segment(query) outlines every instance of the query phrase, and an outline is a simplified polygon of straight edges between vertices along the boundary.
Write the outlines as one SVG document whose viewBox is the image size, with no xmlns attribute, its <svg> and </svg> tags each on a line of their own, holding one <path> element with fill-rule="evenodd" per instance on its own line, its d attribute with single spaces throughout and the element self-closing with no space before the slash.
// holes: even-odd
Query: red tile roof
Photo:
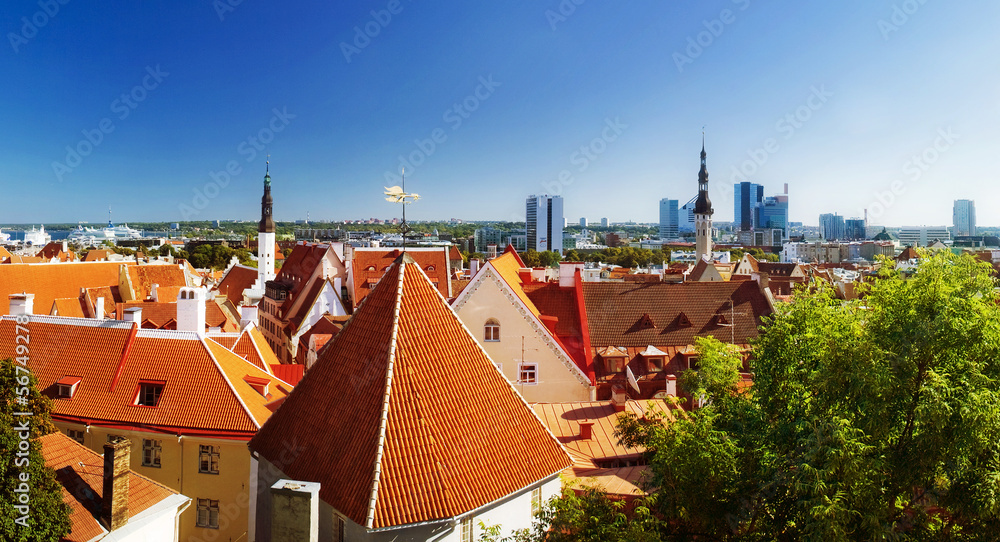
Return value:
<svg viewBox="0 0 1000 542">
<path fill-rule="evenodd" d="M 32 345 L 30 367 L 45 395 L 54 396 L 53 384 L 68 374 L 83 378 L 72 399 L 53 399 L 53 416 L 57 419 L 112 425 L 140 426 L 181 434 L 208 434 L 232 438 L 249 438 L 266 419 L 265 413 L 257 407 L 286 394 L 278 389 L 279 380 L 213 342 L 200 339 L 197 334 L 172 331 L 140 330 L 118 321 L 32 316 L 30 324 Z M 166 382 L 156 408 L 135 405 L 140 382 Z M 0 322 L 0 357 L 13 357 L 15 332 L 13 317 L 4 317 Z M 265 398 L 239 385 L 245 375 L 271 379 L 274 383 L 274 398 Z"/>
<path fill-rule="evenodd" d="M 83 260 L 83 261 L 87 262 L 91 262 L 103 260 L 107 260 L 114 251 L 103 249 L 94 249 L 89 251 L 88 251 Z"/>
<path fill-rule="evenodd" d="M 85 294 L 89 300 L 88 304 L 88 317 L 95 317 L 90 308 L 96 309 L 97 299 L 104 298 L 104 317 L 111 318 L 116 318 L 116 305 L 122 302 L 117 284 L 109 287 L 86 288 Z"/>
<path fill-rule="evenodd" d="M 47 312 L 51 307 L 55 299 L 75 297 L 80 295 L 81 288 L 106 287 L 117 287 L 119 282 L 119 269 L 123 264 L 115 262 L 96 262 L 98 263 L 12 264 L 0 266 L 0 314 L 9 314 L 9 294 L 24 292 L 35 294 L 34 305 L 36 312 Z"/>
<path fill-rule="evenodd" d="M 176 329 L 177 309 L 177 302 L 133 301 L 117 305 L 117 319 L 121 320 L 125 310 L 133 308 L 138 308 L 142 309 L 143 328 L 150 329 Z M 206 300 L 206 327 L 219 327 L 222 331 L 231 332 L 238 331 L 239 322 L 233 322 L 217 303 L 212 300 Z M 59 314 L 65 316 L 72 316 L 68 315 Z"/>
<path fill-rule="evenodd" d="M 322 483 L 321 499 L 356 522 L 373 529 L 455 517 L 495 501 L 556 473 L 571 465 L 567 455 L 493 364 L 408 253 L 392 265 L 343 329 L 268 422 L 250 442 L 251 450 L 275 461 L 282 451 L 283 443 L 295 437 L 303 451 L 281 470 L 292 478 Z"/>
<path fill-rule="evenodd" d="M 63 499 L 70 507 L 71 532 L 61 540 L 72 542 L 87 542 L 107 532 L 98 522 L 103 494 L 103 457 L 59 432 L 39 437 L 46 465 L 56 471 L 56 479 L 61 484 Z M 128 498 L 129 515 L 133 517 L 162 501 L 178 493 L 134 471 L 129 471 Z"/>
<path fill-rule="evenodd" d="M 229 269 L 220 283 L 216 286 L 215 290 L 221 295 L 225 296 L 237 305 L 242 304 L 244 291 L 252 286 L 259 276 L 258 270 L 251 267 L 240 265 L 236 265 Z"/>
<path fill-rule="evenodd" d="M 681 345 L 694 344 L 694 337 L 713 335 L 726 342 L 745 343 L 758 336 L 762 316 L 771 314 L 771 307 L 757 283 L 752 281 L 735 282 L 693 282 L 677 284 L 661 283 L 632 284 L 605 282 L 586 282 L 582 284 L 592 347 L 614 346 Z M 724 314 L 728 319 L 735 311 L 735 327 L 722 324 L 717 315 Z M 639 325 L 644 315 L 648 315 L 654 327 Z"/>
<path fill-rule="evenodd" d="M 145 300 L 150 294 L 153 283 L 163 287 L 174 287 L 178 288 L 187 286 L 184 271 L 177 265 L 137 265 L 128 267 L 128 273 L 135 300 Z"/>
<path fill-rule="evenodd" d="M 353 280 L 353 303 L 356 308 L 379 281 L 387 269 L 402 252 L 398 249 L 355 249 L 353 259 L 351 263 Z M 446 249 L 411 249 L 407 251 L 445 298 L 452 298 L 449 270 L 449 263 Z"/>
<path fill-rule="evenodd" d="M 54 300 L 51 313 L 50 314 L 67 317 L 77 317 L 81 318 L 85 317 L 80 298 L 62 298 Z"/>
</svg>

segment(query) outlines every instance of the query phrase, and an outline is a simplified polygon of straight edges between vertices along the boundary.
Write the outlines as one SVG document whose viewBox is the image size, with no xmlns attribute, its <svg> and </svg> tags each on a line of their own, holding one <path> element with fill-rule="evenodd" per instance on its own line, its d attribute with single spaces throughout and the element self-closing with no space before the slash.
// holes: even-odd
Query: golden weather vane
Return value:
<svg viewBox="0 0 1000 542">
<path fill-rule="evenodd" d="M 416 201 L 420 198 L 419 194 L 405 192 L 405 168 L 402 169 L 402 186 L 383 187 L 385 188 L 386 201 L 394 203 L 400 203 L 402 207 L 402 220 L 399 229 L 403 238 L 403 244 L 404 250 L 406 245 L 406 236 L 411 230 L 406 221 L 405 213 L 406 205 Z"/>
</svg>

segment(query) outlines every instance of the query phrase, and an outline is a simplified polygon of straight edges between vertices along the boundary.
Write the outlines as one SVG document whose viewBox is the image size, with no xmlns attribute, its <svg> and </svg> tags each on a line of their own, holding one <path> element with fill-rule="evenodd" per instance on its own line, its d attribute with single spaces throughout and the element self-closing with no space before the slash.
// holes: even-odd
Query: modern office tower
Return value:
<svg viewBox="0 0 1000 542">
<path fill-rule="evenodd" d="M 605 217 L 601 219 L 601 226 L 604 227 L 608 227 L 609 225 L 609 219 Z"/>
<path fill-rule="evenodd" d="M 899 241 L 902 246 L 929 246 L 938 241 L 946 243 L 951 240 L 949 229 L 944 226 L 933 227 L 921 226 L 919 227 L 903 227 L 898 230 L 897 235 Z"/>
<path fill-rule="evenodd" d="M 580 226 L 584 228 L 587 228 L 588 226 L 588 220 L 586 217 L 582 217 L 581 219 L 580 217 Z"/>
<path fill-rule="evenodd" d="M 660 200 L 659 213 L 659 236 L 661 240 L 676 239 L 679 234 L 679 219 L 678 200 L 665 198 Z"/>
<path fill-rule="evenodd" d="M 974 200 L 967 200 L 963 199 L 954 201 L 953 214 L 953 223 L 956 236 L 976 236 L 976 222 L 975 205 Z"/>
<path fill-rule="evenodd" d="M 821 214 L 819 218 L 820 235 L 825 240 L 835 240 L 844 239 L 845 235 L 845 225 L 843 217 L 835 214 Z"/>
<path fill-rule="evenodd" d="M 754 229 L 757 224 L 756 214 L 763 201 L 763 186 L 755 183 L 747 182 L 742 182 L 734 184 L 734 229 L 742 231 L 748 231 Z"/>
<path fill-rule="evenodd" d="M 779 229 L 784 231 L 787 237 L 788 221 L 788 195 L 777 195 L 779 196 L 765 197 L 757 208 L 755 215 L 756 215 L 755 228 L 766 229 Z"/>
<path fill-rule="evenodd" d="M 563 250 L 563 200 L 561 196 L 553 196 L 543 195 L 539 196 L 531 195 L 526 199 L 526 227 L 527 249 L 540 252 L 550 250 L 558 252 L 561 256 Z"/>
<path fill-rule="evenodd" d="M 844 220 L 845 227 L 844 236 L 844 240 L 849 241 L 855 241 L 866 240 L 867 238 L 866 224 L 864 219 L 860 218 L 853 218 Z"/>
<path fill-rule="evenodd" d="M 694 210 L 697 198 L 697 195 L 691 199 L 679 209 L 679 232 L 686 233 L 691 233 L 695 231 L 695 227 Z"/>
</svg>

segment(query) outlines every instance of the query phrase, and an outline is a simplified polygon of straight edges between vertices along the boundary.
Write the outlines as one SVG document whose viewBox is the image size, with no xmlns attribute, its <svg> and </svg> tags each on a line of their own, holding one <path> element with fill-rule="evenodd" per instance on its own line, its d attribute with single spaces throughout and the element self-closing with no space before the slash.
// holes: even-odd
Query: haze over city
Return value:
<svg viewBox="0 0 1000 542">
<path fill-rule="evenodd" d="M 266 155 L 270 154 L 277 220 L 391 217 L 399 212 L 380 195 L 406 166 L 407 189 L 423 196 L 407 213 L 410 219 L 523 220 L 525 194 L 562 194 L 570 223 L 581 217 L 657 222 L 659 198 L 692 199 L 704 126 L 716 221 L 732 220 L 732 182 L 748 180 L 764 185 L 769 196 L 789 183 L 789 220 L 815 224 L 821 212 L 858 216 L 868 207 L 872 225 L 951 224 L 952 199 L 976 199 L 980 224 L 993 224 L 1000 209 L 991 177 L 999 112 L 995 22 L 1000 5 L 984 2 L 953 4 L 931 1 L 768 4 L 747 0 L 604 3 L 573 0 L 485 5 L 415 3 L 407 0 L 353 4 L 219 0 L 180 5 L 164 2 L 119 5 L 58 3 L 46 13 L 37 1 L 8 2 L 4 18 L 5 51 L 0 62 L 8 82 L 0 106 L 9 128 L 0 138 L 5 199 L 7 223 L 102 221 L 110 204 L 121 221 L 256 218 Z"/>
</svg>

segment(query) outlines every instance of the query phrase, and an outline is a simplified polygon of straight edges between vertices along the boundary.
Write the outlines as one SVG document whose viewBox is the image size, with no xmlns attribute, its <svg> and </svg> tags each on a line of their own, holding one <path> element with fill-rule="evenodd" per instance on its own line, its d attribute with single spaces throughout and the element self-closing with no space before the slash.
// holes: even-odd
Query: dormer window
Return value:
<svg viewBox="0 0 1000 542">
<path fill-rule="evenodd" d="M 626 364 L 626 357 L 610 357 L 606 359 L 606 368 L 609 373 L 620 373 L 624 371 Z"/>
<path fill-rule="evenodd" d="M 75 393 L 82 379 L 83 378 L 72 376 L 66 376 L 56 382 L 57 398 L 64 398 L 71 399 Z"/>
<path fill-rule="evenodd" d="M 651 357 L 647 359 L 647 368 L 648 372 L 663 372 L 664 358 L 660 357 Z"/>
<path fill-rule="evenodd" d="M 138 406 L 156 407 L 164 387 L 164 382 L 153 382 L 145 381 L 139 383 L 139 389 L 134 404 Z"/>
<path fill-rule="evenodd" d="M 425 269 L 425 271 L 430 272 L 432 272 L 436 270 L 436 267 L 433 265 L 428 265 Z"/>
<path fill-rule="evenodd" d="M 253 377 L 249 375 L 246 375 L 243 380 L 252 388 L 263 397 L 268 397 L 269 393 L 269 388 L 270 380 L 263 378 Z"/>
</svg>

